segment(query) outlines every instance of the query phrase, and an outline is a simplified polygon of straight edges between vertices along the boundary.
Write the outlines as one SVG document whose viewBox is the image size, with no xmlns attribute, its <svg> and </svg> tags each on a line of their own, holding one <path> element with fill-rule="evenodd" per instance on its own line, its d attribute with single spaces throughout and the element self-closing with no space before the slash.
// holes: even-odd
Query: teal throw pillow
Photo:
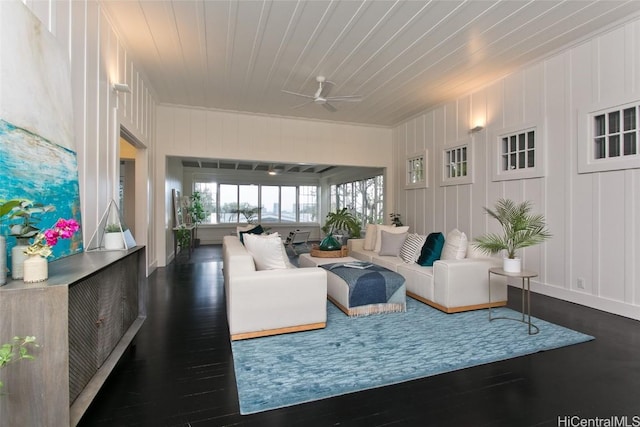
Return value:
<svg viewBox="0 0 640 427">
<path fill-rule="evenodd" d="M 441 232 L 429 234 L 422 248 L 420 257 L 418 259 L 417 263 L 423 266 L 432 266 L 435 261 L 439 260 L 445 242 L 445 238 Z"/>
<path fill-rule="evenodd" d="M 239 234 L 240 241 L 244 244 L 244 234 L 262 234 L 264 233 L 264 229 L 261 225 L 257 225 L 257 226 L 247 231 L 240 231 Z"/>
</svg>

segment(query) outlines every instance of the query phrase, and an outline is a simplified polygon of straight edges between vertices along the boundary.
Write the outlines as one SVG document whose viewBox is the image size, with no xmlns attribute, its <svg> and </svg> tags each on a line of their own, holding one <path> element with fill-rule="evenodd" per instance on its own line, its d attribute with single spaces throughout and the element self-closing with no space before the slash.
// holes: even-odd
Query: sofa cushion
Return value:
<svg viewBox="0 0 640 427">
<path fill-rule="evenodd" d="M 379 254 L 382 242 L 381 235 L 382 231 L 386 231 L 390 233 L 400 234 L 408 232 L 409 226 L 397 227 L 390 225 L 382 225 L 378 224 L 376 227 L 376 239 L 375 243 L 374 252 L 378 252 Z"/>
<path fill-rule="evenodd" d="M 408 233 L 390 233 L 383 230 L 381 233 L 381 247 L 379 253 L 380 256 L 396 256 L 396 257 L 400 255 L 400 251 L 406 239 Z"/>
<path fill-rule="evenodd" d="M 245 234 L 244 239 L 244 243 L 247 250 L 252 256 L 257 270 L 263 270 L 284 269 L 289 268 L 288 258 L 284 255 L 282 240 L 278 234 L 274 233 L 275 234 L 267 235 Z"/>
<path fill-rule="evenodd" d="M 444 260 L 459 259 L 464 259 L 466 256 L 467 248 L 468 244 L 468 240 L 464 232 L 462 232 L 457 229 L 453 229 L 447 234 L 440 258 Z"/>
<path fill-rule="evenodd" d="M 435 232 L 428 235 L 422 248 L 420 256 L 417 262 L 419 264 L 422 266 L 433 266 L 433 263 L 439 259 L 440 259 L 441 254 L 445 241 L 443 234 L 439 232 Z"/>
<path fill-rule="evenodd" d="M 400 256 L 405 263 L 412 263 L 416 262 L 419 257 L 421 253 L 421 249 L 425 242 L 427 236 L 422 236 L 415 233 L 411 233 L 413 234 L 408 234 L 406 238 L 400 251 Z"/>
<path fill-rule="evenodd" d="M 254 234 L 259 235 L 264 233 L 264 229 L 261 225 L 257 225 L 245 231 L 238 231 L 240 242 L 244 244 L 244 236 L 248 234 Z"/>
<path fill-rule="evenodd" d="M 375 246 L 377 228 L 376 224 L 367 224 L 363 245 L 363 249 L 368 250 L 374 250 Z"/>
</svg>

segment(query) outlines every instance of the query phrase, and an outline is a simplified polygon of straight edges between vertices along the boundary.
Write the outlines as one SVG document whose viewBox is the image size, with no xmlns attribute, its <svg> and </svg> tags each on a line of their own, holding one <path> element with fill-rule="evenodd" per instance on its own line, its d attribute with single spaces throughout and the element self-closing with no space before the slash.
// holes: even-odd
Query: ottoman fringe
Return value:
<svg viewBox="0 0 640 427">
<path fill-rule="evenodd" d="M 393 312 L 406 312 L 406 303 L 381 303 L 379 304 L 372 304 L 358 307 L 348 308 L 350 318 L 351 317 L 367 316 L 373 314 Z"/>
</svg>

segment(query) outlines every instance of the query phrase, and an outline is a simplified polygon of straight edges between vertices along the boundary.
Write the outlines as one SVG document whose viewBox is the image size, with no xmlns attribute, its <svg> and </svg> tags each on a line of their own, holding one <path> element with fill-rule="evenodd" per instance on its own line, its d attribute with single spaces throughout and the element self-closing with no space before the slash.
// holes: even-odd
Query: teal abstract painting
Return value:
<svg viewBox="0 0 640 427">
<path fill-rule="evenodd" d="M 77 161 L 75 152 L 29 131 L 16 126 L 0 118 L 0 200 L 25 199 L 46 205 L 53 205 L 56 210 L 41 214 L 37 227 L 43 230 L 52 227 L 59 218 L 74 219 L 81 225 L 81 219 Z M 53 248 L 53 255 L 50 260 L 82 252 L 82 232 L 77 232 L 72 239 L 61 240 Z M 11 223 L 5 219 L 1 225 L 0 232 L 7 237 L 8 254 L 16 243 L 16 239 L 8 236 Z"/>
</svg>

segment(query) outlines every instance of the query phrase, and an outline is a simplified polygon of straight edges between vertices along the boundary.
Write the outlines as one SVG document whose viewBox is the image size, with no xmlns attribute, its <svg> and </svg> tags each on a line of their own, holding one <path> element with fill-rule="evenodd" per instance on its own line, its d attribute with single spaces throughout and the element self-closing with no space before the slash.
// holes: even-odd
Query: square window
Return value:
<svg viewBox="0 0 640 427">
<path fill-rule="evenodd" d="M 537 139 L 538 135 L 541 130 L 541 126 L 537 124 L 529 124 L 527 125 L 502 129 L 494 132 L 492 136 L 496 142 L 493 145 L 494 160 L 493 165 L 493 180 L 496 181 L 516 179 L 523 179 L 543 176 L 542 147 Z"/>
<path fill-rule="evenodd" d="M 471 157 L 470 144 L 469 140 L 457 141 L 457 145 L 461 143 L 465 144 L 454 147 L 448 147 L 443 149 L 442 162 L 442 166 L 441 185 L 456 185 L 472 183 L 471 171 L 470 167 Z"/>
<path fill-rule="evenodd" d="M 636 168 L 640 167 L 639 143 L 640 139 L 639 131 L 640 127 L 640 100 L 629 100 L 615 104 L 609 104 L 601 103 L 593 105 L 589 110 L 580 110 L 583 125 L 578 127 L 578 173 L 586 173 Z"/>
<path fill-rule="evenodd" d="M 428 186 L 427 177 L 427 152 L 426 151 L 419 153 L 407 157 L 406 164 L 406 181 L 405 188 L 409 189 L 412 188 L 424 188 Z"/>
</svg>

